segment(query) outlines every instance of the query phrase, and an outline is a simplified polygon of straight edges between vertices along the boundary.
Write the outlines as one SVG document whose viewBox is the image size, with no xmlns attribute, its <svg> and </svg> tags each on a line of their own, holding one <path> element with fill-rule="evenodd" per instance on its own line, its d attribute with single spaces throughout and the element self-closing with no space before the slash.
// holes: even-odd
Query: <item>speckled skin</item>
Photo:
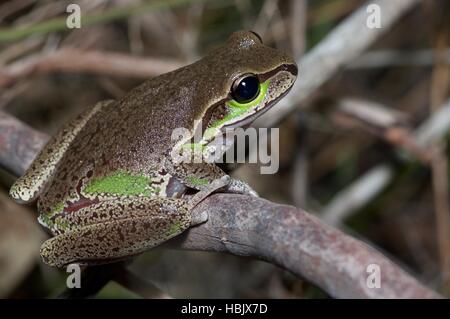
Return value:
<svg viewBox="0 0 450 319">
<path fill-rule="evenodd" d="M 191 216 L 189 210 L 210 193 L 225 186 L 228 191 L 243 192 L 253 192 L 247 185 L 239 181 L 232 180 L 213 164 L 174 164 L 169 153 L 180 145 L 170 139 L 174 128 L 187 127 L 192 136 L 201 120 L 205 130 L 228 113 L 226 102 L 230 100 L 230 89 L 236 77 L 249 73 L 257 74 L 261 82 L 270 80 L 269 88 L 262 102 L 254 108 L 238 118 L 231 119 L 219 127 L 238 126 L 264 112 L 288 91 L 295 80 L 297 73 L 295 63 L 289 56 L 263 45 L 254 33 L 242 31 L 233 34 L 225 44 L 197 62 L 169 73 L 150 79 L 119 100 L 101 102 L 65 126 L 47 145 L 37 157 L 25 175 L 17 180 L 9 192 L 13 198 L 21 202 L 29 202 L 38 198 L 39 221 L 56 237 L 46 241 L 41 248 L 41 255 L 46 263 L 59 267 L 72 262 L 89 263 L 109 262 L 135 255 L 180 233 L 192 225 L 206 220 L 208 216 Z M 185 198 L 184 194 L 189 187 L 200 191 L 194 196 Z M 192 177 L 205 182 L 200 184 L 193 181 Z M 113 180 L 119 184 L 110 185 Z"/>
</svg>

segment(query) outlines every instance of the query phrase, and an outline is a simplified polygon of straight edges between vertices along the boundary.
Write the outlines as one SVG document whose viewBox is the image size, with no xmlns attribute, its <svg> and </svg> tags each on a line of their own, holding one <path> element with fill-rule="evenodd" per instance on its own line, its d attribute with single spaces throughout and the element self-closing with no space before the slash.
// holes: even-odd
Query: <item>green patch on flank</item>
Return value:
<svg viewBox="0 0 450 319">
<path fill-rule="evenodd" d="M 172 224 L 169 230 L 169 235 L 173 235 L 179 233 L 181 229 L 181 222 L 177 222 L 173 224 Z"/>
<path fill-rule="evenodd" d="M 142 195 L 146 196 L 150 196 L 153 191 L 151 187 L 151 178 L 141 175 L 136 175 L 123 171 L 117 171 L 111 175 L 94 179 L 85 187 L 84 192 L 87 194 L 95 195 L 103 193 L 112 194 L 122 196 Z"/>
<path fill-rule="evenodd" d="M 209 183 L 207 179 L 198 178 L 193 176 L 189 176 L 191 177 L 187 177 L 188 182 L 189 182 L 194 185 L 199 186 L 207 185 Z"/>
<path fill-rule="evenodd" d="M 198 143 L 186 143 L 182 145 L 182 149 L 184 150 L 196 152 L 200 151 L 201 153 L 204 150 L 205 146 L 205 145 Z"/>
<path fill-rule="evenodd" d="M 64 202 L 62 201 L 58 203 L 57 203 L 50 212 L 45 214 L 41 214 L 39 217 L 39 220 L 44 224 L 51 228 L 53 227 L 55 223 L 53 222 L 52 217 L 59 213 L 63 211 L 64 207 Z"/>
<path fill-rule="evenodd" d="M 260 84 L 260 91 L 257 97 L 253 100 L 247 103 L 240 103 L 234 100 L 227 102 L 227 104 L 230 108 L 230 112 L 223 118 L 213 123 L 210 127 L 215 128 L 220 127 L 224 124 L 236 118 L 238 118 L 245 114 L 250 109 L 254 108 L 262 102 L 267 92 L 269 85 L 269 79 L 265 82 Z"/>
<path fill-rule="evenodd" d="M 66 230 L 69 226 L 69 222 L 66 220 L 60 217 L 58 217 L 57 219 L 56 217 L 55 224 L 56 224 L 58 229 L 61 230 Z"/>
<path fill-rule="evenodd" d="M 53 209 L 51 214 L 53 215 L 57 213 L 62 212 L 62 211 L 64 208 L 64 202 L 62 201 L 55 205 Z"/>
<path fill-rule="evenodd" d="M 38 218 L 40 222 L 40 223 L 45 225 L 49 228 L 52 228 L 53 226 L 53 221 L 51 219 L 49 214 L 41 214 Z"/>
</svg>

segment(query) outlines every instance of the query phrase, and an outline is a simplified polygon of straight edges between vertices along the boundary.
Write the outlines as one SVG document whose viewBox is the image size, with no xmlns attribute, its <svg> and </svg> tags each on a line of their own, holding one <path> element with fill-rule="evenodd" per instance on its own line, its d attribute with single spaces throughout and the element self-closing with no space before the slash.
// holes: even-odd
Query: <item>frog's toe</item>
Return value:
<svg viewBox="0 0 450 319">
<path fill-rule="evenodd" d="M 65 265 L 61 263 L 61 259 L 60 256 L 56 256 L 54 252 L 55 250 L 53 246 L 54 241 L 51 238 L 43 243 L 40 249 L 40 254 L 42 259 L 44 263 L 50 266 L 60 268 Z"/>
<path fill-rule="evenodd" d="M 214 181 L 213 181 L 212 185 L 213 187 L 211 188 L 218 188 L 216 189 L 229 185 L 232 179 L 229 175 L 225 175 L 220 178 Z"/>
<path fill-rule="evenodd" d="M 246 183 L 242 181 L 236 179 L 232 179 L 228 185 L 227 188 L 227 192 L 232 193 L 234 193 L 248 195 L 256 197 L 259 197 L 258 193 L 254 190 Z"/>
<path fill-rule="evenodd" d="M 10 197 L 20 204 L 25 204 L 30 202 L 34 200 L 35 198 L 35 191 L 31 190 L 28 188 L 21 185 L 20 181 L 14 184 L 11 188 L 9 192 Z"/>
<path fill-rule="evenodd" d="M 206 222 L 208 219 L 208 213 L 205 211 L 198 212 L 198 213 L 194 211 L 195 212 L 191 212 L 191 226 L 192 226 Z"/>
</svg>

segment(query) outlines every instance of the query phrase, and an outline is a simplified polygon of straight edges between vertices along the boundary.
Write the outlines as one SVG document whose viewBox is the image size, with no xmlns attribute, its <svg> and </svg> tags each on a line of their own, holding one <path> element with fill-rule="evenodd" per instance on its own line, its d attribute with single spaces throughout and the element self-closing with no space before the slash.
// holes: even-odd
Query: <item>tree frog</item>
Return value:
<svg viewBox="0 0 450 319">
<path fill-rule="evenodd" d="M 256 33 L 249 31 L 239 31 L 232 34 L 226 43 L 195 63 L 148 80 L 119 99 L 100 102 L 68 123 L 55 135 L 38 155 L 24 175 L 15 182 L 10 191 L 11 198 L 26 204 L 37 199 L 38 220 L 54 236 L 43 243 L 40 252 L 44 262 L 52 266 L 62 267 L 70 263 L 91 264 L 114 262 L 137 255 L 179 234 L 192 226 L 207 221 L 207 215 L 196 216 L 191 209 L 215 190 L 257 195 L 246 183 L 231 178 L 213 163 L 174 162 L 172 153 L 193 145 L 192 138 L 201 131 L 201 140 L 196 142 L 199 146 L 210 146 L 213 140 L 227 129 L 246 126 L 271 107 L 289 91 L 297 76 L 297 65 L 289 55 L 264 45 Z M 182 140 L 173 140 L 172 133 L 176 128 L 185 128 L 189 134 Z"/>
</svg>

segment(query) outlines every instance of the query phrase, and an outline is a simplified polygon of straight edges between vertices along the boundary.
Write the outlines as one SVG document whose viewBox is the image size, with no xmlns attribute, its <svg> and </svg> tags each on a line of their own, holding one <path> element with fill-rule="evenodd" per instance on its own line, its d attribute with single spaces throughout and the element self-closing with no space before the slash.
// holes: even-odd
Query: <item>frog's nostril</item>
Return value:
<svg viewBox="0 0 450 319">
<path fill-rule="evenodd" d="M 263 41 L 260 35 L 254 31 L 250 30 L 249 32 L 253 34 L 253 35 L 257 37 L 260 43 L 263 44 Z"/>
<path fill-rule="evenodd" d="M 291 73 L 292 75 L 297 76 L 298 74 L 298 67 L 294 64 L 283 64 L 281 68 L 282 69 L 283 69 Z"/>
</svg>

